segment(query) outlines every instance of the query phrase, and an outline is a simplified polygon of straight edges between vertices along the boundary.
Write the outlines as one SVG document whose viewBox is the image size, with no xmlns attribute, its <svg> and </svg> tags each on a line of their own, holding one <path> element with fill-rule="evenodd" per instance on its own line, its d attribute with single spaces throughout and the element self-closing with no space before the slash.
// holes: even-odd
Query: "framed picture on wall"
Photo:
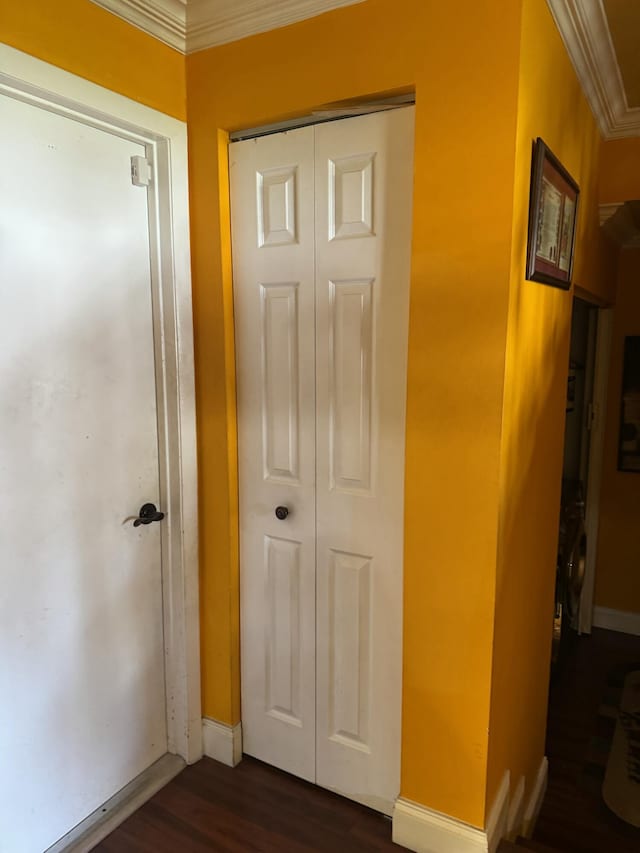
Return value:
<svg viewBox="0 0 640 853">
<path fill-rule="evenodd" d="M 618 470 L 623 471 L 640 473 L 640 336 L 626 336 L 624 345 L 623 371 L 621 393 L 621 407 L 618 449 Z"/>
<path fill-rule="evenodd" d="M 566 289 L 570 288 L 573 266 L 579 191 L 579 186 L 540 137 L 534 144 L 531 178 L 527 256 L 527 279 Z"/>
</svg>

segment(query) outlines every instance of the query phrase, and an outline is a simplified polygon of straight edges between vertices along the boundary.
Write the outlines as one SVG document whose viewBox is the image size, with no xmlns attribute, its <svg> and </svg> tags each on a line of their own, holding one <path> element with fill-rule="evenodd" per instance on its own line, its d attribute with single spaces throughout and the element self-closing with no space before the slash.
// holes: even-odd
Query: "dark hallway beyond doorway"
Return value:
<svg viewBox="0 0 640 853">
<path fill-rule="evenodd" d="M 534 836 L 536 840 L 568 853 L 637 853 L 640 849 L 640 830 L 621 821 L 607 808 L 602 799 L 597 769 L 591 761 L 598 723 L 599 710 L 605 701 L 608 682 L 612 673 L 640 663 L 640 637 L 595 628 L 591 635 L 578 636 L 573 633 L 552 680 L 550 692 L 546 750 L 549 761 L 549 784 Z"/>
</svg>

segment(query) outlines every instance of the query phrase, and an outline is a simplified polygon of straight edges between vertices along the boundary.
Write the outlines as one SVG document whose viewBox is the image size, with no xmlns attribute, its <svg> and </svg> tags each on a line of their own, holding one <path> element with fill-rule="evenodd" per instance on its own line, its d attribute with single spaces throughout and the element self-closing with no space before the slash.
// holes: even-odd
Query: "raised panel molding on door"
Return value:
<svg viewBox="0 0 640 853">
<path fill-rule="evenodd" d="M 265 537 L 265 549 L 266 575 L 265 598 L 267 610 L 265 644 L 266 698 L 265 703 L 268 714 L 290 725 L 301 726 L 300 707 L 300 631 L 301 627 L 300 574 L 300 543 L 271 537 Z"/>
<path fill-rule="evenodd" d="M 296 184 L 296 167 L 286 167 L 266 170 L 257 172 L 257 181 L 258 195 L 257 199 L 258 211 L 258 247 L 269 246 L 278 246 L 296 242 L 296 223 L 295 206 Z"/>
<path fill-rule="evenodd" d="M 329 239 L 344 239 L 373 235 L 373 195 L 372 191 L 374 154 L 359 155 L 329 160 Z"/>
<path fill-rule="evenodd" d="M 330 356 L 329 373 L 330 378 L 329 407 L 330 426 L 329 433 L 331 468 L 330 485 L 335 489 L 367 491 L 371 483 L 371 389 L 372 373 L 372 295 L 373 279 L 329 281 L 329 299 L 330 307 L 329 326 Z"/>
<path fill-rule="evenodd" d="M 329 123 L 232 144 L 230 150 L 238 395 L 243 733 L 247 753 L 390 814 L 400 788 L 404 448 L 414 110 L 410 108 Z"/>
<path fill-rule="evenodd" d="M 260 285 L 262 325 L 262 360 L 263 402 L 262 406 L 264 479 L 297 481 L 299 466 L 298 437 L 299 431 L 299 397 L 298 390 L 299 376 L 298 353 L 298 283 Z"/>
<path fill-rule="evenodd" d="M 370 677 L 372 644 L 371 639 L 371 583 L 372 561 L 368 556 L 332 551 L 329 564 L 329 592 L 330 610 L 329 647 L 330 661 L 329 665 L 330 713 L 329 735 L 332 740 L 353 748 L 369 752 L 369 729 L 371 709 Z"/>
</svg>

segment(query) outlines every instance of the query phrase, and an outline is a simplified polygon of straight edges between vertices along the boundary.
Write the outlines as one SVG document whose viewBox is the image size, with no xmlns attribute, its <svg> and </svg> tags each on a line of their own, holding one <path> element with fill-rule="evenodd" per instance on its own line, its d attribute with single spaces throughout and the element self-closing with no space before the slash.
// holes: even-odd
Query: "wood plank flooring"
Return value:
<svg viewBox="0 0 640 853">
<path fill-rule="evenodd" d="M 263 853 L 374 853 L 404 850 L 391 842 L 391 821 L 375 812 L 276 770 L 246 756 L 238 768 L 232 769 L 206 758 L 185 770 L 94 849 L 100 853 L 240 853 Z"/>
<path fill-rule="evenodd" d="M 598 709 L 604 698 L 609 673 L 618 666 L 640 664 L 640 638 L 595 628 L 591 636 L 572 637 L 572 642 L 551 683 L 548 719 L 546 751 L 549 761 L 549 782 L 547 792 L 533 838 L 565 853 L 640 853 L 640 831 L 620 820 L 607 809 L 599 793 L 585 778 L 585 766 L 589 753 L 589 743 L 595 732 Z"/>
<path fill-rule="evenodd" d="M 235 770 L 207 759 L 185 770 L 95 849 L 101 853 L 245 853 L 374 853 L 404 850 L 391 842 L 391 821 L 376 813 L 247 757 Z M 534 836 L 534 844 L 526 848 L 536 849 L 535 842 L 565 853 L 640 853 L 640 832 L 612 816 L 596 792 L 581 784 L 590 742 L 610 671 L 621 664 L 640 663 L 640 638 L 596 629 L 591 637 L 575 638 L 553 681 L 550 694 L 547 746 L 550 767 L 548 790 Z"/>
</svg>

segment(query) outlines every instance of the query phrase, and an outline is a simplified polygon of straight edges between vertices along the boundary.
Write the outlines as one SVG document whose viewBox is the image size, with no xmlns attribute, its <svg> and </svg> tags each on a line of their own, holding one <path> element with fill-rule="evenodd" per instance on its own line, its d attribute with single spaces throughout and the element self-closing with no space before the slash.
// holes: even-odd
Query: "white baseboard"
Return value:
<svg viewBox="0 0 640 853">
<path fill-rule="evenodd" d="M 502 839 L 506 836 L 508 829 L 508 821 L 510 798 L 510 772 L 506 771 L 488 816 L 486 830 L 488 849 L 489 853 L 495 853 Z"/>
<path fill-rule="evenodd" d="M 536 777 L 533 788 L 525 809 L 523 826 L 521 834 L 526 838 L 531 838 L 539 815 L 547 788 L 548 774 L 548 760 L 546 756 L 543 758 Z"/>
<path fill-rule="evenodd" d="M 180 772 L 186 766 L 183 759 L 174 755 L 166 754 L 124 788 L 117 793 L 57 842 L 44 853 L 88 853 Z"/>
<path fill-rule="evenodd" d="M 484 831 L 411 801 L 400 798 L 396 801 L 393 815 L 392 838 L 395 843 L 418 853 L 487 853 L 488 849 L 487 835 Z"/>
<path fill-rule="evenodd" d="M 242 760 L 242 731 L 240 723 L 234 726 L 227 725 L 208 718 L 203 718 L 203 745 L 204 755 L 234 768 Z"/>
<path fill-rule="evenodd" d="M 640 613 L 628 612 L 596 606 L 593 612 L 593 626 L 634 635 L 640 636 Z"/>
<path fill-rule="evenodd" d="M 508 770 L 504 777 L 488 818 L 486 831 L 408 800 L 400 798 L 396 801 L 393 816 L 392 838 L 395 843 L 418 853 L 495 853 L 500 841 L 506 832 L 509 802 L 510 777 Z"/>
<path fill-rule="evenodd" d="M 509 841 L 513 841 L 520 835 L 524 825 L 525 805 L 525 777 L 521 776 L 517 785 L 510 799 L 507 823 L 507 828 L 506 837 Z"/>
</svg>

